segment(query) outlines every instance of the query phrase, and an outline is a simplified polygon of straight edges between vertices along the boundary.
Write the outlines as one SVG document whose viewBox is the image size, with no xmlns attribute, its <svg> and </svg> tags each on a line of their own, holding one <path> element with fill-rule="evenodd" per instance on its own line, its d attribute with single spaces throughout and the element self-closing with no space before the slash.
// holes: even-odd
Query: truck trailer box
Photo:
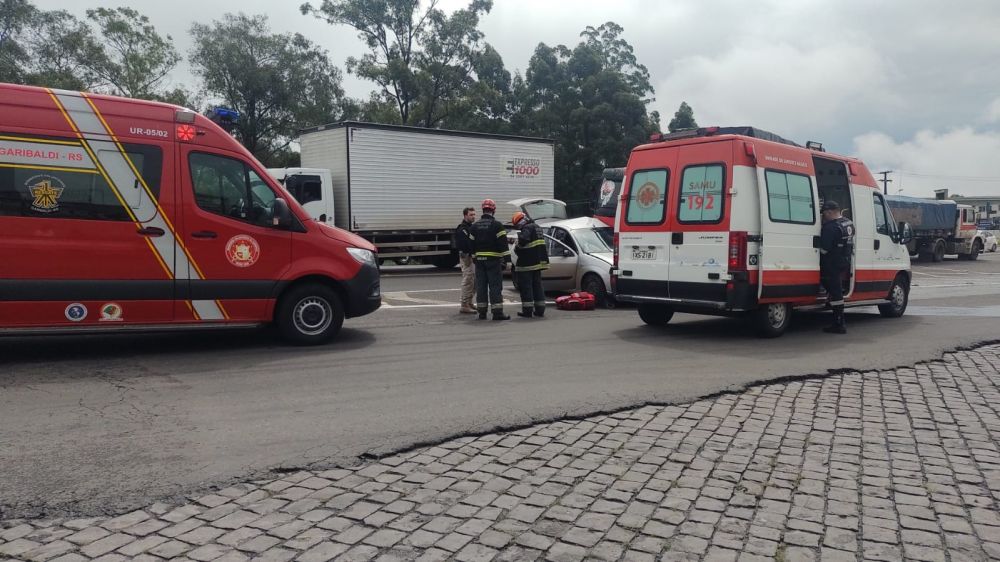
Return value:
<svg viewBox="0 0 1000 562">
<path fill-rule="evenodd" d="M 463 207 L 477 207 L 487 197 L 499 202 L 528 197 L 549 198 L 554 196 L 554 143 L 548 139 L 509 136 L 353 122 L 345 122 L 304 130 L 300 136 L 302 167 L 330 169 L 333 189 L 336 226 L 360 233 L 452 230 L 459 221 Z M 500 208 L 500 218 L 516 210 Z"/>
<path fill-rule="evenodd" d="M 886 195 L 886 202 L 891 209 L 894 217 L 898 221 L 908 222 L 915 231 L 942 230 L 954 230 L 956 223 L 958 206 L 954 201 L 925 199 L 896 195 Z"/>
</svg>

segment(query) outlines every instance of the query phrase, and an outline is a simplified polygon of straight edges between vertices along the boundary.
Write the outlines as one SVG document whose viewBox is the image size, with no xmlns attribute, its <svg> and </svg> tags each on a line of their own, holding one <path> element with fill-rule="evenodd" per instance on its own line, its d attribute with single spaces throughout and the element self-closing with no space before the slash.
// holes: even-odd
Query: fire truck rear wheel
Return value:
<svg viewBox="0 0 1000 562">
<path fill-rule="evenodd" d="M 335 291 L 329 287 L 316 283 L 308 283 L 291 288 L 280 300 L 276 309 L 275 320 L 282 335 L 289 342 L 296 345 L 315 345 L 329 342 L 341 329 L 344 319 L 344 312 L 341 300 Z"/>
<path fill-rule="evenodd" d="M 669 307 L 665 305 L 645 303 L 638 305 L 638 313 L 643 322 L 651 326 L 664 326 L 668 324 L 675 312 Z"/>
<path fill-rule="evenodd" d="M 758 336 L 765 338 L 773 338 L 781 336 L 787 329 L 791 321 L 791 307 L 786 303 L 769 303 L 762 306 L 753 312 L 753 319 L 756 326 Z"/>
</svg>

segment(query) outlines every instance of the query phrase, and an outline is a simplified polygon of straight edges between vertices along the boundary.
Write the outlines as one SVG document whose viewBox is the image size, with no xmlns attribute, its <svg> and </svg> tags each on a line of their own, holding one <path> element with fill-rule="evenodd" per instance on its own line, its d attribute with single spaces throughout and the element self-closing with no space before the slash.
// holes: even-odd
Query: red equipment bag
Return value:
<svg viewBox="0 0 1000 562">
<path fill-rule="evenodd" d="M 557 308 L 561 310 L 595 310 L 596 300 L 593 294 L 586 292 L 576 292 L 569 295 L 558 297 L 555 301 Z"/>
</svg>

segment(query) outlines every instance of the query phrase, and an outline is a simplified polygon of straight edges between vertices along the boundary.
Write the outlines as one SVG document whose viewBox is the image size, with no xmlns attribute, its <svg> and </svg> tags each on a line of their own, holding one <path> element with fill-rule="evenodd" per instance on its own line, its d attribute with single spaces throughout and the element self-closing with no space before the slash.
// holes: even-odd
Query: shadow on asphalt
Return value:
<svg viewBox="0 0 1000 562">
<path fill-rule="evenodd" d="M 764 346 L 768 340 L 757 336 L 753 322 L 748 317 L 706 317 L 679 315 L 676 320 L 663 327 L 646 326 L 636 315 L 636 327 L 615 331 L 614 335 L 625 341 L 658 346 L 670 346 L 672 342 L 678 347 L 701 343 L 718 348 L 720 340 L 732 340 L 744 342 L 759 342 Z M 792 318 L 792 322 L 785 334 L 773 341 L 778 342 L 816 340 L 832 346 L 847 343 L 847 338 L 822 332 L 822 328 L 830 324 L 832 317 L 829 312 L 795 312 Z M 849 337 L 853 328 L 866 331 L 880 323 L 885 323 L 885 328 L 899 328 L 894 333 L 904 331 L 907 327 L 900 324 L 898 320 L 883 318 L 877 313 L 847 311 L 846 316 Z"/>
<path fill-rule="evenodd" d="M 124 357 L 201 353 L 209 355 L 219 352 L 241 351 L 248 358 L 352 351 L 366 348 L 375 343 L 376 337 L 368 331 L 343 328 L 334 341 L 324 345 L 300 347 L 284 343 L 273 327 L 251 329 L 235 329 L 222 331 L 158 332 L 131 334 L 66 335 L 52 336 L 10 337 L 0 338 L 0 363 L 45 361 L 50 363 L 83 359 L 118 359 Z"/>
</svg>

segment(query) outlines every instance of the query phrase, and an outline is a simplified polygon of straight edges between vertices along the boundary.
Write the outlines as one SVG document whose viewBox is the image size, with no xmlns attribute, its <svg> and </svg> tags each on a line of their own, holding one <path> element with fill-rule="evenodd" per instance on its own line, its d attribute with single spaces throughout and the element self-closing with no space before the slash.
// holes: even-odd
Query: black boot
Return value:
<svg viewBox="0 0 1000 562">
<path fill-rule="evenodd" d="M 494 310 L 491 318 L 495 321 L 509 320 L 511 317 L 507 315 L 501 310 Z"/>
<path fill-rule="evenodd" d="M 545 309 L 544 307 L 535 307 L 534 310 L 534 315 L 539 318 L 544 317 Z"/>
<path fill-rule="evenodd" d="M 533 314 L 533 310 L 530 308 L 523 308 L 522 311 L 517 313 L 518 316 L 524 318 L 532 318 Z"/>
<path fill-rule="evenodd" d="M 833 306 L 834 322 L 829 326 L 822 330 L 827 333 L 840 334 L 847 334 L 843 305 Z"/>
<path fill-rule="evenodd" d="M 477 306 L 478 318 L 479 319 L 484 321 L 487 317 L 487 307 L 483 306 Z"/>
</svg>

